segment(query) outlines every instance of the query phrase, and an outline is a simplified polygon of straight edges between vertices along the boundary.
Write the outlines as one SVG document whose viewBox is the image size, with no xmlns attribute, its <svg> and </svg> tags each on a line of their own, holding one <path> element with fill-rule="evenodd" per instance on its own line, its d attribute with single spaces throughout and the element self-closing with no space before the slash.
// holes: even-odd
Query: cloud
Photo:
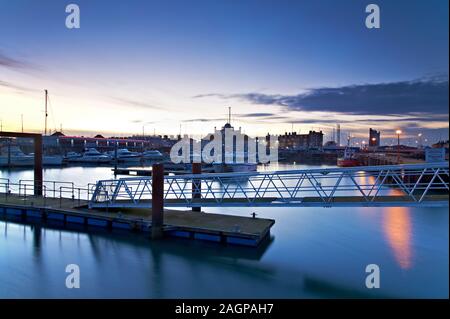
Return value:
<svg viewBox="0 0 450 319">
<path fill-rule="evenodd" d="M 229 95 L 217 93 L 210 93 L 206 94 L 201 94 L 193 96 L 193 98 L 199 98 L 214 97 L 225 98 L 229 97 Z"/>
<path fill-rule="evenodd" d="M 449 92 L 448 76 L 421 77 L 419 80 L 384 83 L 354 85 L 331 88 L 327 87 L 310 89 L 305 93 L 294 95 L 251 93 L 225 95 L 216 93 L 199 95 L 195 97 L 202 97 L 215 96 L 228 99 L 240 99 L 254 104 L 279 106 L 289 111 L 315 111 L 339 113 L 357 115 L 401 115 L 418 113 L 437 114 L 448 114 Z"/>
<path fill-rule="evenodd" d="M 393 117 L 386 119 L 372 119 L 365 121 L 368 122 L 447 122 L 449 119 L 448 113 L 447 115 L 441 115 L 435 116 L 433 115 L 421 117 Z"/>
<path fill-rule="evenodd" d="M 147 121 L 140 119 L 134 119 L 136 120 L 132 120 L 131 123 L 136 124 L 141 124 L 148 125 L 158 123 L 155 121 Z"/>
<path fill-rule="evenodd" d="M 0 80 L 0 87 L 4 87 L 10 89 L 12 89 L 24 92 L 38 92 L 38 90 L 29 88 L 14 84 L 14 83 L 9 82 Z"/>
<path fill-rule="evenodd" d="M 14 58 L 10 57 L 5 54 L 1 52 L 0 53 L 0 67 L 2 67 L 14 69 L 18 69 L 35 68 L 35 66 L 34 66 L 28 62 L 24 61 Z"/>
<path fill-rule="evenodd" d="M 222 118 L 196 118 L 192 119 L 189 119 L 181 121 L 186 123 L 193 122 L 211 122 L 220 121 L 224 121 L 224 119 Z"/>
<path fill-rule="evenodd" d="M 236 114 L 235 116 L 239 117 L 248 118 L 268 117 L 272 117 L 277 115 L 274 113 L 247 113 L 245 114 Z"/>
<path fill-rule="evenodd" d="M 164 108 L 159 106 L 156 106 L 144 101 L 141 101 L 124 98 L 116 97 L 114 97 L 112 98 L 114 102 L 119 104 L 131 106 L 135 107 L 151 109 L 158 110 L 164 110 Z"/>
</svg>

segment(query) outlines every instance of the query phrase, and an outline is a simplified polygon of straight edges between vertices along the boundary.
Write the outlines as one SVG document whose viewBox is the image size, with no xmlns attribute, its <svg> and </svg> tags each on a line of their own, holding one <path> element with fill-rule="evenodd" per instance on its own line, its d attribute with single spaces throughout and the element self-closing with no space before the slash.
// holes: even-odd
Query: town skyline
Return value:
<svg viewBox="0 0 450 319">
<path fill-rule="evenodd" d="M 145 134 L 202 136 L 225 124 L 229 106 L 233 109 L 232 124 L 252 136 L 278 135 L 293 131 L 306 134 L 309 130 L 323 131 L 328 141 L 337 122 L 342 125 L 343 141 L 349 133 L 360 143 L 367 139 L 369 127 L 382 131 L 382 143 L 389 144 L 396 138 L 395 130 L 402 129 L 404 141 L 413 145 L 419 133 L 431 143 L 448 138 L 448 22 L 446 2 L 420 3 L 378 1 L 382 14 L 382 27 L 378 30 L 369 30 L 364 25 L 366 1 L 337 4 L 332 1 L 322 1 L 318 4 L 299 2 L 288 8 L 283 2 L 249 1 L 235 3 L 199 1 L 200 11 L 192 4 L 175 1 L 177 13 L 171 12 L 170 5 L 153 2 L 131 1 L 129 5 L 109 5 L 106 16 L 100 3 L 77 1 L 81 12 L 81 28 L 76 30 L 65 28 L 65 5 L 54 1 L 38 4 L 28 1 L 1 4 L 5 10 L 0 10 L 0 118 L 3 130 L 20 131 L 23 123 L 25 129 L 34 132 L 44 132 L 44 90 L 48 89 L 50 95 L 48 126 L 50 131 L 62 130 L 70 135 L 95 135 L 124 136 Z M 331 10 L 327 13 L 321 11 L 324 5 Z M 404 6 L 408 6 L 408 15 L 403 12 Z M 395 23 L 401 14 L 402 24 Z"/>
</svg>

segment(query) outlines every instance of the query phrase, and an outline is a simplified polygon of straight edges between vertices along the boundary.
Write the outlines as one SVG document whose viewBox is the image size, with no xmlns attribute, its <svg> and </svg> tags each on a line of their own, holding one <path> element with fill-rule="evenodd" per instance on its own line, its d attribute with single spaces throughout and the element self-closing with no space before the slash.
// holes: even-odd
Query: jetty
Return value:
<svg viewBox="0 0 450 319">
<path fill-rule="evenodd" d="M 87 200 L 64 198 L 54 198 L 34 195 L 28 196 L 13 194 L 0 194 L 0 219 L 7 220 L 49 223 L 53 225 L 56 223 L 62 226 L 80 226 L 94 230 L 100 228 L 111 230 L 124 230 L 152 235 L 152 209 L 89 209 Z M 265 239 L 266 240 L 275 221 L 271 219 L 258 218 L 199 212 L 190 210 L 172 210 L 164 209 L 164 223 L 162 227 L 163 237 L 176 237 L 208 241 L 224 244 L 251 246 L 256 247 Z"/>
</svg>

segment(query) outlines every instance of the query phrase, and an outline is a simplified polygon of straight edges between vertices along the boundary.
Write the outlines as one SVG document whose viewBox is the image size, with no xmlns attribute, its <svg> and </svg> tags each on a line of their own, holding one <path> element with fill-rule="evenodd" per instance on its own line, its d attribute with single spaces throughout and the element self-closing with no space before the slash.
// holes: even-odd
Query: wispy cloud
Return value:
<svg viewBox="0 0 450 319">
<path fill-rule="evenodd" d="M 5 87 L 3 88 L 11 89 L 23 92 L 38 92 L 38 90 L 22 86 L 9 82 L 0 80 L 0 87 Z"/>
<path fill-rule="evenodd" d="M 292 95 L 253 93 L 235 94 L 226 95 L 214 93 L 194 96 L 198 98 L 214 96 L 226 99 L 240 99 L 254 104 L 279 106 L 288 111 L 315 111 L 339 113 L 357 115 L 402 115 L 418 113 L 437 114 L 448 114 L 449 92 L 448 76 L 423 77 L 417 80 L 385 83 L 353 85 L 332 88 L 328 87 L 311 89 L 304 93 Z"/>
<path fill-rule="evenodd" d="M 191 119 L 183 120 L 182 122 L 188 123 L 195 122 L 211 122 L 222 121 L 225 119 L 221 118 L 195 118 Z"/>
<path fill-rule="evenodd" d="M 253 118 L 268 117 L 272 117 L 277 115 L 274 113 L 246 113 L 244 114 L 235 114 L 235 116 L 245 118 Z"/>
<path fill-rule="evenodd" d="M 146 101 L 135 100 L 126 98 L 116 97 L 112 97 L 112 99 L 115 103 L 123 105 L 126 105 L 134 107 L 150 109 L 157 110 L 165 110 L 165 108 L 158 106 L 156 106 Z"/>
<path fill-rule="evenodd" d="M 136 120 L 132 120 L 131 123 L 135 124 L 139 124 L 148 125 L 157 123 L 159 122 L 153 121 L 147 121 L 139 119 L 134 119 Z"/>
<path fill-rule="evenodd" d="M 26 61 L 16 58 L 11 57 L 0 51 L 0 67 L 2 67 L 14 69 L 23 69 L 34 68 L 36 67 L 32 64 Z"/>
</svg>

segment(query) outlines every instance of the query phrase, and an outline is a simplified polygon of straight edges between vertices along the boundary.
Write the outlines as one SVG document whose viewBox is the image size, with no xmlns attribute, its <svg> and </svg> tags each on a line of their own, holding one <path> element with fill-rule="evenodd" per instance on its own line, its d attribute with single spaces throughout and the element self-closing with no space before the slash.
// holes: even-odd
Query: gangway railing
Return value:
<svg viewBox="0 0 450 319">
<path fill-rule="evenodd" d="M 86 204 L 91 198 L 96 188 L 96 184 L 89 183 L 83 186 L 79 186 L 72 182 L 64 181 L 44 180 L 42 183 L 42 195 L 35 195 L 35 185 L 34 180 L 28 179 L 22 179 L 18 181 L 12 181 L 8 178 L 0 178 L 0 202 L 8 203 L 13 201 L 16 197 L 24 201 L 29 200 L 34 202 L 45 203 L 45 199 L 58 199 L 60 204 L 62 200 L 68 200 L 75 201 L 80 204 Z M 36 201 L 37 198 L 41 199 L 40 201 Z"/>
<path fill-rule="evenodd" d="M 195 174 L 168 176 L 164 176 L 164 207 L 207 207 L 228 206 L 232 207 L 249 206 L 292 206 L 296 207 L 309 206 L 329 207 L 334 206 L 448 206 L 449 176 L 449 166 L 447 161 L 442 163 L 414 164 L 341 168 L 322 168 L 268 172 L 222 173 Z M 152 177 L 132 177 L 98 181 L 89 203 L 89 207 L 151 207 L 152 191 Z"/>
</svg>

